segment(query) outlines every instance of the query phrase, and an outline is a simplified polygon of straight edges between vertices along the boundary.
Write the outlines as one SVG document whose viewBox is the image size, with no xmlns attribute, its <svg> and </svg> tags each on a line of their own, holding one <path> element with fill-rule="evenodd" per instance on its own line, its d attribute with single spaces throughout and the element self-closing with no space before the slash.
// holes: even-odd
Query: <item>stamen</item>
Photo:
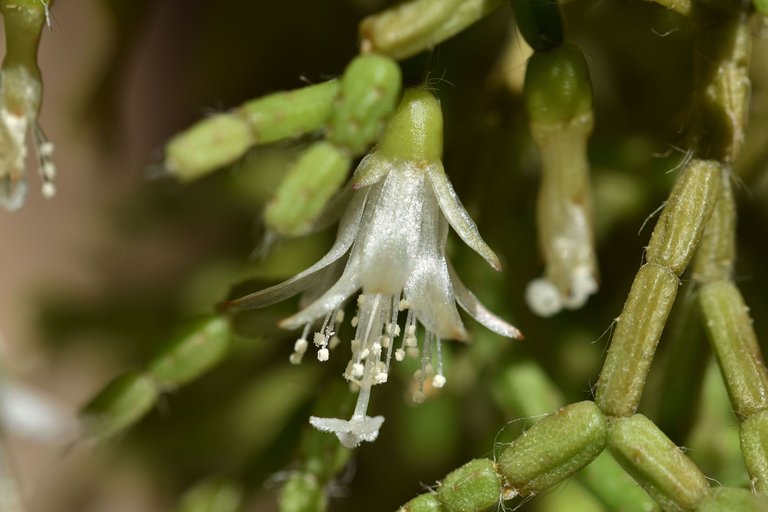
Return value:
<svg viewBox="0 0 768 512">
<path fill-rule="evenodd" d="M 419 391 L 423 392 L 423 386 L 427 373 L 427 368 L 431 361 L 431 350 L 432 340 L 434 336 L 433 332 L 427 331 L 424 341 L 423 346 L 421 358 L 421 367 L 419 379 Z"/>
<path fill-rule="evenodd" d="M 442 388 L 446 383 L 446 379 L 443 373 L 443 365 L 442 356 L 441 341 L 438 337 L 436 340 L 437 358 L 437 374 L 433 377 L 432 381 L 432 385 L 436 388 Z"/>
<path fill-rule="evenodd" d="M 38 162 L 38 171 L 41 177 L 42 183 L 42 193 L 45 198 L 50 199 L 56 194 L 56 188 L 53 182 L 56 175 L 56 169 L 52 159 L 52 155 L 54 150 L 54 145 L 48 141 L 41 128 L 35 122 L 33 124 L 34 146 Z"/>
<path fill-rule="evenodd" d="M 307 337 L 311 328 L 311 324 L 307 324 L 304 328 L 301 337 L 297 339 L 294 345 L 294 351 L 289 357 L 289 363 L 296 365 L 300 364 L 307 349 L 308 345 Z"/>
</svg>

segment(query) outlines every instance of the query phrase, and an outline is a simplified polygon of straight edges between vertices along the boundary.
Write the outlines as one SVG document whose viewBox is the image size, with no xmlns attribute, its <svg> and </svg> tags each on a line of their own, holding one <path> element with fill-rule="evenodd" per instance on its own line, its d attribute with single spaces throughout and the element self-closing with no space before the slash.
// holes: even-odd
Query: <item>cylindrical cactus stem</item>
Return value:
<svg viewBox="0 0 768 512">
<path fill-rule="evenodd" d="M 356 156 L 362 154 L 380 135 L 384 127 L 386 119 L 393 111 L 401 90 L 401 75 L 399 67 L 391 58 L 379 55 L 362 55 L 354 59 L 347 67 L 341 79 L 340 89 L 328 123 L 327 134 L 328 141 Z"/>
<path fill-rule="evenodd" d="M 745 464 L 754 486 L 757 491 L 764 493 L 768 493 L 768 411 L 764 410 L 751 416 L 742 422 L 739 429 L 741 448 Z"/>
<path fill-rule="evenodd" d="M 366 17 L 360 24 L 361 53 L 379 53 L 397 59 L 404 59 L 431 48 L 460 32 L 470 25 L 501 6 L 504 0 L 416 0 L 397 5 L 382 12 Z"/>
<path fill-rule="evenodd" d="M 598 383 L 596 402 L 608 416 L 629 417 L 636 412 L 655 351 L 676 295 L 679 284 L 678 277 L 689 263 L 700 240 L 717 196 L 721 171 L 720 163 L 694 159 L 685 169 L 675 185 L 655 227 L 646 254 L 648 261 L 637 274 L 617 324 Z"/>
<path fill-rule="evenodd" d="M 285 236 L 299 236 L 310 231 L 326 205 L 346 179 L 351 159 L 346 152 L 327 142 L 322 141 L 316 143 L 303 152 L 291 166 L 272 199 L 268 203 L 264 212 L 264 221 L 269 231 Z"/>
<path fill-rule="evenodd" d="M 709 488 L 706 478 L 691 460 L 648 419 L 644 415 L 637 414 L 631 417 L 612 420 L 609 430 L 608 443 L 611 452 L 617 460 L 665 511 L 683 511 L 692 509 L 706 496 Z"/>
<path fill-rule="evenodd" d="M 182 180 L 193 180 L 234 162 L 243 156 L 251 146 L 293 138 L 322 128 L 328 120 L 339 89 L 339 80 L 329 81 L 286 92 L 279 92 L 250 101 L 231 111 L 215 115 L 199 122 L 172 138 L 165 148 L 165 166 L 172 175 Z"/>
<path fill-rule="evenodd" d="M 743 419 L 768 408 L 768 373 L 757 340 L 747 308 L 740 293 L 733 283 L 725 280 L 702 286 L 699 299 L 706 321 L 708 333 L 726 383 L 730 398 L 736 413 Z"/>
<path fill-rule="evenodd" d="M 538 493 L 565 479 L 589 463 L 602 452 L 606 445 L 607 431 L 607 422 L 601 411 L 593 402 L 585 401 L 567 406 L 538 422 L 513 442 L 502 450 L 497 462 L 498 471 L 504 477 L 505 495 L 508 499 L 519 494 L 524 496 Z"/>
</svg>

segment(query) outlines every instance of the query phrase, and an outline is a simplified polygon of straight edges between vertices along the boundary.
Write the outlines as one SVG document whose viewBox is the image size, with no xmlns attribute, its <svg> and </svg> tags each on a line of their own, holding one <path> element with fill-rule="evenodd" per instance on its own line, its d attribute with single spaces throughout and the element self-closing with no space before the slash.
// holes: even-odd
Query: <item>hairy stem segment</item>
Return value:
<svg viewBox="0 0 768 512">
<path fill-rule="evenodd" d="M 503 5 L 503 0 L 413 0 L 368 17 L 363 20 L 359 26 L 361 53 L 377 53 L 386 55 L 399 60 L 412 56 L 431 48 L 457 34 L 486 15 Z"/>
<path fill-rule="evenodd" d="M 700 283 L 699 303 L 707 328 L 708 337 L 716 356 L 735 412 L 742 421 L 739 429 L 743 454 L 747 468 L 756 489 L 762 492 L 768 491 L 768 445 L 766 435 L 768 431 L 768 369 L 765 365 L 748 310 L 739 291 L 732 281 L 733 265 L 735 254 L 735 205 L 728 174 L 723 176 L 717 202 L 694 263 L 694 279 Z"/>
<path fill-rule="evenodd" d="M 174 390 L 199 378 L 219 364 L 230 354 L 233 345 L 228 320 L 215 315 L 200 321 L 178 335 L 151 360 L 146 369 L 129 372 L 117 377 L 105 386 L 84 408 L 82 413 L 86 424 L 86 433 L 97 439 L 107 439 L 124 431 L 151 411 L 163 392 Z"/>
<path fill-rule="evenodd" d="M 513 410 L 529 427 L 542 419 L 542 414 L 562 407 L 564 401 L 560 391 L 539 366 L 527 362 L 512 366 L 502 374 L 495 387 L 495 394 L 501 406 Z M 627 512 L 651 512 L 658 509 L 651 499 L 617 463 L 610 453 L 604 451 L 596 459 L 581 470 L 577 476 L 595 496 L 611 510 L 619 510 Z M 578 482 L 571 482 L 568 486 L 572 486 Z"/>
<path fill-rule="evenodd" d="M 517 439 L 503 448 L 497 462 L 486 459 L 476 459 L 449 474 L 435 492 L 420 496 L 412 500 L 400 509 L 405 512 L 418 512 L 430 510 L 437 512 L 464 512 L 481 511 L 498 503 L 503 499 L 536 494 L 560 482 L 594 460 L 606 446 L 608 425 L 606 419 L 593 402 L 586 401 L 569 405 L 539 421 Z"/>
<path fill-rule="evenodd" d="M 251 146 L 292 138 L 320 129 L 328 119 L 340 86 L 338 79 L 286 92 L 279 92 L 250 101 L 230 111 L 214 115 L 197 123 L 172 138 L 165 148 L 165 166 L 171 174 L 181 180 L 188 181 L 201 177 L 219 168 L 230 164 L 240 159 Z"/>
<path fill-rule="evenodd" d="M 751 88 L 749 73 L 752 34 L 748 6 L 736 0 L 702 1 L 696 4 L 694 23 L 696 47 L 696 73 L 695 116 L 692 128 L 692 144 L 697 154 L 720 161 L 728 165 L 732 164 L 739 154 L 744 144 Z"/>
<path fill-rule="evenodd" d="M 617 324 L 597 387 L 596 402 L 607 416 L 628 417 L 636 412 L 655 351 L 679 287 L 679 277 L 692 258 L 714 204 L 722 167 L 716 162 L 695 159 L 687 166 L 675 185 L 654 229 L 646 253 L 648 262 L 643 265 L 636 276 L 621 314 L 616 320 Z"/>
<path fill-rule="evenodd" d="M 664 511 L 682 511 L 692 509 L 707 494 L 709 487 L 706 479 L 696 465 L 645 416 L 637 414 L 630 417 L 613 420 L 609 430 L 608 443 L 611 452 L 619 462 L 660 506 Z"/>
</svg>

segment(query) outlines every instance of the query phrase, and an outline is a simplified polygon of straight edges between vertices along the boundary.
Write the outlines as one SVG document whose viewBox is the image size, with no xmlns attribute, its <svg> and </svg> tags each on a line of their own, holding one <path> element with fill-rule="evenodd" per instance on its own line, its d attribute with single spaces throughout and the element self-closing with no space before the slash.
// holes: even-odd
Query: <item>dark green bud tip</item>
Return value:
<svg viewBox="0 0 768 512">
<path fill-rule="evenodd" d="M 512 0 L 511 2 L 518 29 L 530 47 L 539 52 L 544 52 L 552 50 L 563 44 L 564 36 L 563 24 L 558 0 Z"/>
<path fill-rule="evenodd" d="M 524 90 L 526 105 L 532 123 L 564 123 L 592 111 L 592 94 L 588 68 L 582 52 L 574 46 L 566 45 L 547 53 L 537 53 L 532 56 L 527 65 Z"/>
</svg>

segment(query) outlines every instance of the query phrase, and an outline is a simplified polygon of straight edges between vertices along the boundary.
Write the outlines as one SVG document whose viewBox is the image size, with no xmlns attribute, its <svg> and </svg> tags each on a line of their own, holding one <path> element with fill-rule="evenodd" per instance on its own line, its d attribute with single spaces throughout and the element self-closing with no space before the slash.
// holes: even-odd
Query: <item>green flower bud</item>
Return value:
<svg viewBox="0 0 768 512">
<path fill-rule="evenodd" d="M 524 91 L 526 105 L 532 125 L 542 124 L 546 125 L 568 123 L 579 117 L 592 112 L 592 91 L 588 68 L 582 52 L 574 46 L 565 45 L 546 53 L 535 53 L 527 63 Z M 543 4 L 549 2 L 538 2 Z"/>
<path fill-rule="evenodd" d="M 442 110 L 438 99 L 430 92 L 422 89 L 410 88 L 405 91 L 401 102 L 388 122 L 387 127 L 377 147 L 377 152 L 382 158 L 408 160 L 427 163 L 439 162 L 442 158 L 443 144 L 443 123 Z"/>
</svg>

